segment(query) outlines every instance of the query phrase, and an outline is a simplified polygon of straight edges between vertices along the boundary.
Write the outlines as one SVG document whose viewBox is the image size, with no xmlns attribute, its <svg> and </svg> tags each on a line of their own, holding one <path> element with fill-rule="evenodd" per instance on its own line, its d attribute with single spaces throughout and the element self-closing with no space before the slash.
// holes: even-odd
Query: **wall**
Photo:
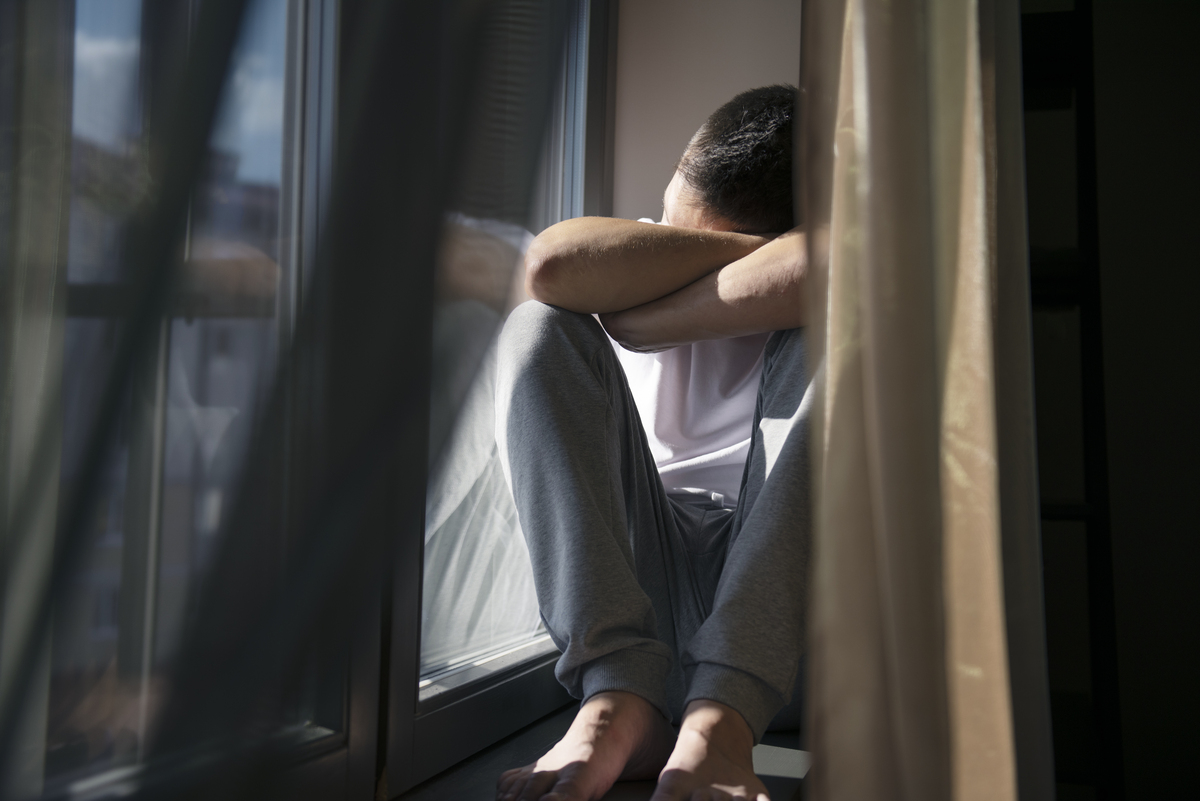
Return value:
<svg viewBox="0 0 1200 801">
<path fill-rule="evenodd" d="M 1128 799 L 1168 798 L 1200 783 L 1192 766 L 1199 743 L 1200 700 L 1195 655 L 1200 605 L 1200 521 L 1195 500 L 1200 491 L 1200 330 L 1196 323 L 1200 292 L 1200 263 L 1195 232 L 1200 211 L 1200 152 L 1196 145 L 1200 121 L 1200 81 L 1196 81 L 1195 32 L 1200 26 L 1200 3 L 1178 1 L 1106 0 L 1094 4 L 1098 195 L 1111 505 L 1123 739 Z"/>
<path fill-rule="evenodd" d="M 794 0 L 622 0 L 619 9 L 614 144 L 614 217 L 660 217 L 662 194 L 690 137 L 713 110 L 742 90 L 775 83 L 797 84 L 799 71 L 800 1 Z"/>
</svg>

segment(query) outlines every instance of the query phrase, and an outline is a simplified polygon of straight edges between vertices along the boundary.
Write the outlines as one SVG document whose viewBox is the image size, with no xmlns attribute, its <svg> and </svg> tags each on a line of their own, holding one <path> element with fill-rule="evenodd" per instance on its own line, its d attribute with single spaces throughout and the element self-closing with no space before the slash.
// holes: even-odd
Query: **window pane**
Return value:
<svg viewBox="0 0 1200 801">
<path fill-rule="evenodd" d="M 431 417 L 431 450 L 435 453 L 427 495 L 421 662 L 422 697 L 429 697 L 432 687 L 469 671 L 475 679 L 504 664 L 504 656 L 523 645 L 548 643 L 539 615 L 528 554 L 494 437 L 495 337 L 508 305 L 507 288 L 530 235 L 517 225 L 456 215 L 447 225 L 439 276 L 441 298 L 435 311 L 433 399 Z M 535 646 L 531 656 L 546 651 Z"/>
<path fill-rule="evenodd" d="M 140 197 L 145 179 L 138 96 L 141 0 L 78 0 L 75 17 L 70 194 L 68 232 L 68 312 L 63 341 L 61 504 L 71 498 L 77 487 L 86 444 L 116 345 L 120 323 L 121 294 L 95 287 L 121 280 L 120 246 L 122 226 Z M 143 411 L 140 391 L 126 398 L 115 442 L 106 456 L 98 504 L 88 526 L 85 565 L 74 591 L 54 608 L 45 767 L 46 779 L 83 774 L 136 760 L 150 700 L 150 687 L 143 681 L 141 645 L 143 641 L 145 553 L 131 541 L 146 539 L 130 529 L 146 523 L 140 508 L 148 501 L 129 473 L 144 468 L 130 452 L 147 444 L 133 441 L 134 410 Z"/>
<path fill-rule="evenodd" d="M 259 411 L 267 399 L 291 316 L 291 267 L 280 254 L 296 250 L 283 242 L 286 199 L 282 189 L 290 126 L 284 115 L 291 5 L 287 0 L 257 0 L 251 3 L 233 59 L 207 166 L 194 194 L 184 244 L 182 278 L 170 314 L 157 329 L 152 357 L 138 366 L 104 470 L 100 501 L 89 525 L 86 564 L 76 588 L 54 611 L 45 777 L 56 786 L 140 759 L 202 578 L 211 564 Z M 140 0 L 79 0 L 75 16 L 72 160 L 68 233 L 68 318 L 64 327 L 61 499 L 71 495 L 121 325 L 133 295 L 120 260 L 122 229 L 148 186 L 142 119 L 146 76 L 144 10 Z M 317 702 L 319 687 L 309 686 L 279 724 L 315 723 L 340 727 L 340 703 Z"/>
<path fill-rule="evenodd" d="M 119 247 L 121 224 L 141 197 L 148 181 L 142 138 L 142 110 L 139 96 L 141 47 L 141 0 L 77 0 L 75 26 L 72 117 L 72 183 L 68 261 L 68 281 L 79 284 L 117 281 L 121 276 Z"/>
<path fill-rule="evenodd" d="M 523 257 L 535 231 L 582 207 L 582 152 L 575 144 L 583 135 L 578 110 L 584 83 L 564 74 L 558 84 L 547 131 L 532 131 L 526 126 L 537 85 L 523 70 L 530 59 L 521 55 L 530 22 L 511 10 L 499 14 L 487 36 L 487 63 L 500 65 L 484 78 L 464 154 L 464 178 L 446 221 L 436 280 L 437 304 L 434 315 L 432 396 L 430 430 L 430 477 L 427 489 L 419 698 L 424 701 L 555 650 L 539 616 L 530 560 L 496 444 L 494 408 L 496 337 L 509 310 L 525 299 Z M 573 63 L 580 55 L 568 47 L 562 58 Z"/>
<path fill-rule="evenodd" d="M 1076 247 L 1078 236 L 1074 109 L 1054 110 L 1026 111 L 1024 118 L 1025 124 L 1027 192 L 1029 211 L 1029 243 L 1032 248 L 1060 249 Z"/>
<path fill-rule="evenodd" d="M 127 593 L 137 578 L 125 563 L 129 491 L 129 409 L 127 404 L 118 432 L 117 442 L 106 460 L 97 507 L 88 527 L 86 566 L 73 593 L 54 609 L 50 689 L 45 768 L 46 778 L 76 771 L 97 769 L 134 760 L 139 746 L 143 709 L 140 656 L 129 638 L 139 639 L 141 632 L 120 624 L 132 618 L 134 599 Z M 67 500 L 76 488 L 84 443 L 116 342 L 117 322 L 99 319 L 69 319 L 64 334 L 63 419 L 63 445 L 60 500 Z"/>
<path fill-rule="evenodd" d="M 1036 402 L 1039 483 L 1042 500 L 1048 503 L 1083 503 L 1085 499 L 1083 436 L 1080 320 L 1078 308 L 1034 310 L 1032 321 L 1035 381 L 1037 387 Z"/>
<path fill-rule="evenodd" d="M 1047 637 L 1047 659 L 1051 692 L 1091 693 L 1089 626 L 1087 527 L 1085 523 L 1072 521 L 1042 521 L 1042 545 Z"/>
<path fill-rule="evenodd" d="M 285 267 L 279 263 L 283 145 L 283 108 L 288 9 L 285 0 L 259 0 L 251 6 L 234 59 L 207 169 L 195 195 L 188 252 L 177 315 L 170 323 L 167 364 L 161 548 L 155 658 L 161 665 L 175 653 L 187 605 L 207 567 L 233 492 L 257 411 L 267 398 L 280 344 L 276 313 Z"/>
</svg>

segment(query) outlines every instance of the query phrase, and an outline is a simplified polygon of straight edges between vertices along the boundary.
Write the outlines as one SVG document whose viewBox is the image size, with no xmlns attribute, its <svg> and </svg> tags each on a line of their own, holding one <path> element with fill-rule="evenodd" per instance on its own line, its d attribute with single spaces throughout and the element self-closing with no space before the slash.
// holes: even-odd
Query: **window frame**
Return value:
<svg viewBox="0 0 1200 801">
<path fill-rule="evenodd" d="M 386 749 L 386 782 L 380 788 L 391 799 L 512 733 L 574 702 L 554 677 L 558 649 L 497 671 L 467 686 L 421 702 L 419 686 L 421 599 L 423 583 L 423 509 L 418 531 L 406 533 L 396 558 L 385 625 Z M 617 19 L 617 0 L 576 0 L 563 52 L 563 76 L 548 129 L 547 168 L 540 177 L 542 197 L 546 199 L 536 224 L 543 226 L 578 215 L 611 215 Z"/>
<path fill-rule="evenodd" d="M 324 222 L 328 220 L 335 158 L 338 89 L 337 72 L 341 4 L 336 0 L 289 0 L 289 39 L 284 119 L 292 124 L 284 140 L 285 168 L 282 179 L 281 259 L 292 260 L 286 302 L 278 303 L 281 332 L 291 333 L 301 308 L 305 305 L 324 238 Z M 343 682 L 341 730 L 296 750 L 294 763 L 280 778 L 286 794 L 299 799 L 363 799 L 375 796 L 381 655 L 379 606 L 375 607 L 350 640 Z M 306 416 L 291 403 L 287 419 L 289 445 L 284 459 L 287 487 L 294 490 L 311 446 Z M 287 492 L 284 514 L 291 517 L 297 513 L 296 492 Z M 304 389 L 299 379 L 288 387 L 290 399 L 298 398 Z"/>
</svg>

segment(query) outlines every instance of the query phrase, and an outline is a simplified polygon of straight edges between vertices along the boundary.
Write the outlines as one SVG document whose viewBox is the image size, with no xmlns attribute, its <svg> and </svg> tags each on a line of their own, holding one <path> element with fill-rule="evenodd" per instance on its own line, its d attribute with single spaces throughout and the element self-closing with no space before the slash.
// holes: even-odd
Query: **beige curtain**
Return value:
<svg viewBox="0 0 1200 801">
<path fill-rule="evenodd" d="M 803 29 L 802 200 L 808 222 L 814 344 L 824 355 L 816 437 L 815 534 L 809 629 L 809 747 L 815 755 L 808 788 L 811 799 L 1037 799 L 1053 797 L 1041 600 L 1022 169 L 1018 7 L 1013 0 L 808 0 Z"/>
</svg>

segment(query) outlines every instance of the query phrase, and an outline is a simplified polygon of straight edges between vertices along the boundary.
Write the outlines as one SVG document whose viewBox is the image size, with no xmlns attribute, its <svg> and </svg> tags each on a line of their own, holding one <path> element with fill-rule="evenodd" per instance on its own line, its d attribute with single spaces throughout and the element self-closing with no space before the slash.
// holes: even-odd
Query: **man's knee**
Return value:
<svg viewBox="0 0 1200 801">
<path fill-rule="evenodd" d="M 532 358 L 542 359 L 549 353 L 566 353 L 588 351 L 602 343 L 606 345 L 603 329 L 592 316 L 574 312 L 536 301 L 528 301 L 514 308 L 505 324 L 499 342 L 499 356 L 502 368 L 519 369 Z"/>
<path fill-rule="evenodd" d="M 536 336 L 547 331 L 579 330 L 589 330 L 600 327 L 592 316 L 571 311 L 537 301 L 531 300 L 518 305 L 511 313 L 505 325 L 505 335 Z"/>
<path fill-rule="evenodd" d="M 773 332 L 765 347 L 762 382 L 760 388 L 760 401 L 764 408 L 765 417 L 789 419 L 808 393 L 811 377 L 806 344 L 805 329 L 799 328 Z"/>
<path fill-rule="evenodd" d="M 792 374 L 807 375 L 807 355 L 805 329 L 796 328 L 773 332 L 766 346 L 764 369 L 769 372 L 782 372 Z"/>
</svg>

